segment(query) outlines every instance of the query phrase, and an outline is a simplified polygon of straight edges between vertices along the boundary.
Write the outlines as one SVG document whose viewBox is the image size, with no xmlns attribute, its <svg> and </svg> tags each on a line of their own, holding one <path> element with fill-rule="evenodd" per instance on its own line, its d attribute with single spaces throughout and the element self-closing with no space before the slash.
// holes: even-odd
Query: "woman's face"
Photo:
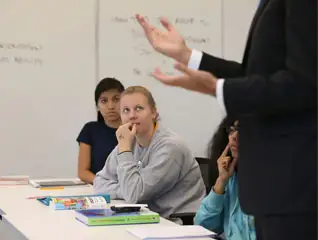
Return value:
<svg viewBox="0 0 318 240">
<path fill-rule="evenodd" d="M 141 93 L 136 92 L 136 93 L 127 94 L 123 96 L 120 101 L 120 107 L 121 119 L 124 124 L 129 122 L 136 125 L 136 129 L 137 135 L 141 136 L 144 134 L 146 134 L 153 129 L 154 123 L 156 116 L 156 111 L 153 107 L 149 105 L 148 99 Z"/>
<path fill-rule="evenodd" d="M 106 121 L 116 121 L 121 118 L 120 117 L 119 103 L 120 101 L 120 93 L 119 91 L 115 89 L 111 89 L 102 93 L 99 97 L 97 105 L 97 108 Z"/>
<path fill-rule="evenodd" d="M 229 145 L 231 153 L 234 159 L 238 157 L 238 132 L 237 128 L 238 124 L 238 121 L 236 121 L 233 126 L 231 126 L 229 131 L 228 133 Z"/>
</svg>

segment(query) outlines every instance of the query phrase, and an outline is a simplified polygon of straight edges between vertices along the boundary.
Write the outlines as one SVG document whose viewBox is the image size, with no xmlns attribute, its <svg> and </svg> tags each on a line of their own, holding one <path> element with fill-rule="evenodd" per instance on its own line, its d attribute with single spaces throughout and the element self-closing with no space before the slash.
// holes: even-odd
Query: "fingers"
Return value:
<svg viewBox="0 0 318 240">
<path fill-rule="evenodd" d="M 226 157 L 228 153 L 230 148 L 229 144 L 227 144 L 227 145 L 223 151 L 221 155 L 221 157 Z"/>
<path fill-rule="evenodd" d="M 171 85 L 175 85 L 179 82 L 183 80 L 185 76 L 169 76 L 161 72 L 162 71 L 158 68 L 156 68 L 154 72 L 152 74 L 155 78 L 167 84 Z M 186 74 L 187 75 L 191 75 L 195 73 L 195 70 L 193 70 L 185 66 L 184 64 L 180 63 L 176 63 L 175 66 L 176 69 Z"/>
<path fill-rule="evenodd" d="M 125 128 L 123 127 L 129 128 L 133 125 L 132 124 L 131 122 L 128 122 L 124 124 L 120 127 L 122 127 Z"/>
<path fill-rule="evenodd" d="M 135 136 L 136 134 L 136 124 L 133 124 L 131 131 L 131 134 Z"/>
<path fill-rule="evenodd" d="M 222 158 L 222 163 L 228 165 L 231 160 L 231 157 L 226 157 Z"/>
<path fill-rule="evenodd" d="M 186 74 L 187 75 L 193 75 L 195 72 L 195 70 L 189 68 L 185 65 L 181 63 L 177 62 L 179 63 L 176 63 L 174 67 L 176 67 L 174 68 Z"/>
<path fill-rule="evenodd" d="M 165 17 L 162 17 L 160 20 L 161 24 L 169 31 L 175 30 L 174 29 L 174 28 Z"/>
<path fill-rule="evenodd" d="M 161 71 L 159 68 L 156 68 L 154 72 L 153 71 L 152 76 L 156 78 L 158 80 L 167 85 L 176 86 L 177 86 L 178 79 L 180 82 L 180 76 L 170 76 L 163 73 Z"/>
<path fill-rule="evenodd" d="M 233 160 L 232 157 L 226 156 L 228 157 L 220 157 L 218 160 L 218 165 L 222 165 L 221 166 L 226 168 L 227 170 L 231 165 Z"/>
<path fill-rule="evenodd" d="M 143 18 L 140 14 L 136 14 L 135 16 L 140 25 L 146 30 L 147 29 L 148 29 L 155 28 L 147 22 L 144 17 Z M 174 29 L 174 28 L 165 17 L 162 17 L 160 20 L 161 23 L 164 27 L 165 28 L 169 31 L 175 30 Z"/>
<path fill-rule="evenodd" d="M 237 158 L 233 158 L 232 162 L 230 163 L 229 170 L 232 171 L 233 171 L 235 167 L 237 162 Z"/>
<path fill-rule="evenodd" d="M 137 20 L 141 26 L 146 27 L 147 25 L 147 23 L 145 19 L 144 20 L 144 16 L 143 18 L 140 14 L 136 14 L 135 16 Z"/>
<path fill-rule="evenodd" d="M 168 76 L 161 72 L 162 71 L 158 68 L 155 68 L 155 70 L 152 74 L 152 76 L 156 78 L 158 80 L 164 83 L 165 84 L 172 85 L 168 83 L 171 81 L 170 80 L 169 76 Z"/>
<path fill-rule="evenodd" d="M 138 14 L 136 14 L 136 18 L 137 20 L 144 30 L 147 36 L 149 37 L 148 35 L 150 34 L 151 30 L 152 30 L 156 29 L 149 23 L 145 20 L 145 18 Z"/>
<path fill-rule="evenodd" d="M 126 131 L 123 129 L 128 129 L 134 136 L 136 133 L 136 124 L 134 124 L 130 122 L 126 123 L 120 126 L 116 132 L 119 132 L 123 130 Z M 119 130 L 120 129 L 122 130 Z"/>
</svg>

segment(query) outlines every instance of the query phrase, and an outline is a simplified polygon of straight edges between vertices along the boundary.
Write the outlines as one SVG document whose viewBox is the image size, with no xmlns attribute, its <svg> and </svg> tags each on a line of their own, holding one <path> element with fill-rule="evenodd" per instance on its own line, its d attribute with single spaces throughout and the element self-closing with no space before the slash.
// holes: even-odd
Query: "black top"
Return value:
<svg viewBox="0 0 318 240">
<path fill-rule="evenodd" d="M 77 139 L 78 142 L 87 144 L 91 146 L 91 166 L 90 170 L 95 174 L 103 168 L 105 164 L 106 160 L 108 156 L 117 144 L 116 131 L 118 129 L 111 128 L 107 126 L 104 122 L 87 122 L 84 126 L 79 135 Z"/>
</svg>

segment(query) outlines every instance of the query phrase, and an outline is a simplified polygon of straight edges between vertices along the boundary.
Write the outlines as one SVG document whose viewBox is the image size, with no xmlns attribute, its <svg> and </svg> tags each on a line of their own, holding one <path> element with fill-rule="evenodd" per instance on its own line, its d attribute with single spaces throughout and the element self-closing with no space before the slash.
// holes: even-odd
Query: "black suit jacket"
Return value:
<svg viewBox="0 0 318 240">
<path fill-rule="evenodd" d="M 209 71 L 219 78 L 225 78 L 224 89 L 224 101 L 228 115 L 239 120 L 239 149 L 238 172 L 239 196 L 242 208 L 247 214 L 275 214 L 316 212 L 317 200 L 317 104 L 317 76 L 316 72 L 317 34 L 316 18 L 317 6 L 315 0 L 263 0 L 254 17 L 249 34 L 242 64 L 217 58 L 204 53 L 199 70 Z"/>
</svg>

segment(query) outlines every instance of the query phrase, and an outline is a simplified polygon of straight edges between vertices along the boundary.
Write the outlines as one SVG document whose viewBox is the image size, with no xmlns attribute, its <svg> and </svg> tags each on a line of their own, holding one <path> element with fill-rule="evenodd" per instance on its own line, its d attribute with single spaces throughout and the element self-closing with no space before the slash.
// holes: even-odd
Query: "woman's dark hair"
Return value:
<svg viewBox="0 0 318 240">
<path fill-rule="evenodd" d="M 224 150 L 228 143 L 228 136 L 227 129 L 233 125 L 234 124 L 234 120 L 230 119 L 227 117 L 222 120 L 223 121 L 219 124 L 218 128 L 211 139 L 208 146 L 209 169 L 209 187 L 213 186 L 218 176 L 218 172 L 217 161 L 220 156 Z"/>
<path fill-rule="evenodd" d="M 95 102 L 96 106 L 97 106 L 99 98 L 102 93 L 110 90 L 114 90 L 114 89 L 119 91 L 119 93 L 122 93 L 125 89 L 121 82 L 118 80 L 114 78 L 112 78 L 106 77 L 99 82 L 95 89 Z M 104 119 L 100 112 L 98 110 L 97 117 L 97 121 L 100 122 L 104 122 Z"/>
</svg>

